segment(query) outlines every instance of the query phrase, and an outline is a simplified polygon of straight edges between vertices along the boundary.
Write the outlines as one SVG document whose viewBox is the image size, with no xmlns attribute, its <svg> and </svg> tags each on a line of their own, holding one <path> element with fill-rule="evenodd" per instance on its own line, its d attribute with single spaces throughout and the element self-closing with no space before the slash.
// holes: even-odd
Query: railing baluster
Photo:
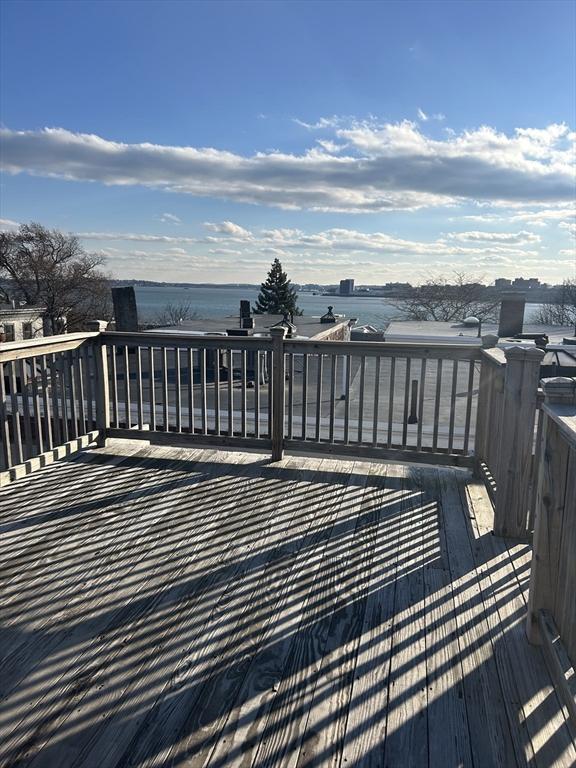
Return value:
<svg viewBox="0 0 576 768">
<path fill-rule="evenodd" d="M 373 436 L 372 443 L 373 447 L 376 447 L 378 443 L 379 403 L 380 377 L 380 371 L 381 359 L 379 356 L 375 358 L 375 376 L 374 393 L 373 416 Z"/>
<path fill-rule="evenodd" d="M 72 429 L 72 435 L 75 439 L 79 436 L 78 431 L 78 418 L 77 395 L 75 370 L 74 357 L 73 351 L 69 351 L 66 356 L 66 374 L 68 381 L 68 387 L 70 394 L 70 421 Z"/>
<path fill-rule="evenodd" d="M 417 450 L 421 452 L 422 446 L 423 416 L 425 393 L 427 361 L 425 357 L 421 361 L 419 388 L 418 414 L 417 437 Z"/>
<path fill-rule="evenodd" d="M 78 409 L 79 431 L 80 435 L 86 434 L 86 412 L 84 387 L 83 362 L 80 348 L 74 351 L 75 360 L 76 382 L 76 388 L 78 400 Z"/>
<path fill-rule="evenodd" d="M 168 362 L 167 347 L 162 347 L 162 388 L 163 422 L 163 430 L 168 433 L 170 428 L 169 417 L 169 400 L 168 377 Z"/>
<path fill-rule="evenodd" d="M 364 402 L 365 377 L 366 361 L 365 355 L 361 355 L 360 372 L 360 385 L 359 402 L 358 425 L 358 444 L 362 443 L 363 435 Z"/>
<path fill-rule="evenodd" d="M 442 381 L 442 373 L 443 359 L 438 359 L 437 364 L 435 398 L 433 424 L 433 431 L 432 450 L 436 451 L 438 447 L 439 416 Z"/>
<path fill-rule="evenodd" d="M 449 431 L 448 442 L 448 454 L 453 452 L 456 405 L 457 385 L 458 373 L 458 360 L 453 360 L 453 366 L 452 381 L 450 405 Z"/>
<path fill-rule="evenodd" d="M 317 443 L 321 440 L 321 413 L 322 391 L 323 358 L 322 352 L 317 355 L 317 382 L 316 405 L 316 428 L 315 437 Z"/>
<path fill-rule="evenodd" d="M 47 368 L 48 364 L 46 355 L 45 354 L 40 357 L 41 363 L 41 372 L 42 390 L 44 413 L 44 418 L 45 432 L 47 448 L 51 451 L 54 447 L 53 436 L 50 412 L 50 401 L 48 387 L 48 373 Z"/>
<path fill-rule="evenodd" d="M 272 353 L 269 349 L 266 353 L 268 384 L 267 394 L 268 396 L 268 438 L 272 440 L 272 420 L 273 416 L 272 409 L 273 387 L 273 366 Z"/>
<path fill-rule="evenodd" d="M 288 411 L 288 418 L 287 435 L 288 439 L 293 439 L 293 413 L 294 391 L 294 353 L 288 353 L 288 405 L 287 403 Z"/>
<path fill-rule="evenodd" d="M 244 348 L 241 352 L 241 433 L 244 438 L 247 434 L 247 397 L 246 374 L 247 364 L 246 355 L 246 351 Z"/>
<path fill-rule="evenodd" d="M 350 406 L 351 369 L 352 361 L 352 355 L 346 355 L 344 359 L 345 371 L 345 396 L 344 431 L 343 439 L 345 444 L 349 443 Z"/>
<path fill-rule="evenodd" d="M 181 371 L 180 348 L 175 347 L 174 351 L 175 359 L 175 389 L 176 423 L 176 431 L 181 434 L 182 431 L 182 418 L 181 395 Z"/>
<path fill-rule="evenodd" d="M 306 441 L 307 435 L 307 409 L 308 387 L 308 354 L 304 353 L 302 357 L 302 434 L 302 439 Z"/>
<path fill-rule="evenodd" d="M 8 417 L 6 406 L 7 395 L 6 391 L 5 380 L 6 373 L 4 363 L 0 361 L 0 428 L 2 436 L 0 456 L 1 459 L 2 469 L 10 469 L 13 465 L 10 432 Z"/>
<path fill-rule="evenodd" d="M 411 358 L 406 356 L 405 375 L 404 402 L 402 433 L 402 449 L 406 448 L 407 444 L 408 417 L 409 409 L 409 403 L 411 380 L 410 382 L 411 366 Z"/>
<path fill-rule="evenodd" d="M 16 455 L 15 464 L 21 464 L 24 459 L 21 430 L 17 388 L 17 381 L 14 360 L 10 364 L 10 377 L 9 375 L 10 389 L 13 432 L 13 438 Z"/>
<path fill-rule="evenodd" d="M 396 358 L 392 356 L 390 363 L 389 395 L 388 412 L 387 446 L 388 448 L 392 448 L 394 411 L 394 399 L 395 377 Z"/>
<path fill-rule="evenodd" d="M 227 383 L 228 401 L 228 433 L 231 438 L 234 434 L 234 400 L 233 379 L 234 353 L 231 348 L 228 352 L 228 379 Z"/>
<path fill-rule="evenodd" d="M 137 398 L 137 413 L 138 427 L 140 430 L 144 429 L 143 400 L 142 362 L 141 346 L 136 346 L 136 376 Z"/>
<path fill-rule="evenodd" d="M 156 431 L 156 404 L 155 381 L 155 370 L 154 347 L 149 347 L 149 390 L 150 412 L 150 428 L 152 431 Z"/>
<path fill-rule="evenodd" d="M 129 349 L 128 345 L 125 345 L 123 357 L 124 363 L 125 395 L 125 425 L 129 430 L 132 426 L 131 413 L 130 379 L 130 372 Z"/>
<path fill-rule="evenodd" d="M 29 393 L 29 383 L 27 371 L 28 363 L 28 359 L 20 359 L 18 363 L 20 382 L 23 422 L 25 453 L 26 458 L 30 458 L 34 455 L 34 451 L 30 416 Z"/>
<path fill-rule="evenodd" d="M 220 413 L 220 350 L 214 350 L 214 375 L 213 379 L 214 383 L 215 417 L 215 434 L 219 436 L 221 432 Z"/>
<path fill-rule="evenodd" d="M 111 392 L 113 422 L 114 426 L 118 428 L 119 426 L 118 388 L 117 381 L 117 376 L 116 353 L 117 347 L 112 343 L 109 348 L 110 349 L 111 365 L 111 381 L 112 383 Z"/>
<path fill-rule="evenodd" d="M 206 367 L 206 350 L 204 347 L 200 352 L 200 362 L 201 384 L 201 401 L 202 435 L 208 435 L 207 410 L 207 390 Z"/>
<path fill-rule="evenodd" d="M 87 432 L 92 431 L 94 428 L 93 386 L 92 379 L 91 355 L 92 345 L 85 344 L 82 348 L 82 352 L 84 365 L 86 388 L 86 402 L 87 406 L 86 410 L 87 426 Z"/>
<path fill-rule="evenodd" d="M 39 453 L 43 453 L 46 449 L 44 438 L 44 432 L 42 422 L 40 399 L 36 371 L 36 357 L 32 357 L 30 359 L 32 388 L 32 395 L 34 418 L 36 427 L 38 451 Z"/>
<path fill-rule="evenodd" d="M 188 351 L 188 385 L 189 389 L 188 394 L 189 424 L 189 432 L 193 435 L 195 431 L 194 397 L 194 358 L 193 351 L 190 347 Z"/>
<path fill-rule="evenodd" d="M 254 354 L 255 358 L 255 371 L 254 392 L 255 396 L 254 405 L 254 434 L 256 438 L 260 438 L 260 363 L 260 353 L 258 349 Z"/>
<path fill-rule="evenodd" d="M 335 405 L 336 391 L 336 377 L 337 373 L 336 364 L 337 356 L 332 353 L 331 358 L 330 385 L 330 398 L 329 421 L 329 440 L 332 444 L 334 440 Z"/>
<path fill-rule="evenodd" d="M 468 362 L 469 368 L 468 382 L 466 398 L 466 405 L 465 424 L 464 431 L 463 452 L 466 456 L 468 453 L 471 421 L 473 393 L 475 369 L 475 365 L 473 361 Z"/>
<path fill-rule="evenodd" d="M 61 412 L 58 395 L 58 376 L 57 359 L 55 354 L 51 354 L 49 359 L 50 375 L 50 381 L 52 408 L 53 426 L 53 437 L 55 445 L 61 444 Z"/>
<path fill-rule="evenodd" d="M 69 407 L 67 387 L 67 382 L 65 372 L 65 353 L 60 353 L 58 356 L 58 376 L 60 384 L 59 390 L 60 391 L 62 422 L 62 434 L 64 442 L 68 442 L 70 437 L 69 422 Z"/>
</svg>

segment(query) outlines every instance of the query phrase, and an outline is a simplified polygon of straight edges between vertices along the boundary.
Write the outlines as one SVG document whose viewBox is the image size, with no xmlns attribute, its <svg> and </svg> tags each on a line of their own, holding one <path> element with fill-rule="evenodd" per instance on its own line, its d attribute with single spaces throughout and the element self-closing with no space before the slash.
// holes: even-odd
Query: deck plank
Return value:
<svg viewBox="0 0 576 768">
<path fill-rule="evenodd" d="M 333 459 L 292 457 L 271 465 L 262 455 L 210 450 L 115 444 L 51 465 L 0 490 L 0 576 L 5 598 L 0 606 L 2 661 L 0 700 L 0 765 L 41 768 L 159 768 L 164 765 L 305 768 L 312 766 L 507 766 L 566 767 L 576 763 L 575 741 L 539 650 L 528 646 L 523 631 L 530 550 L 526 545 L 504 542 L 491 535 L 491 509 L 484 490 L 459 470 Z"/>
<path fill-rule="evenodd" d="M 464 676 L 464 689 L 471 748 L 475 765 L 483 768 L 518 765 L 508 722 L 501 684 L 494 658 L 489 629 L 474 559 L 463 514 L 456 476 L 453 470 L 438 471 L 439 486 L 449 559 L 461 662 Z"/>
<path fill-rule="evenodd" d="M 302 512 L 310 504 L 312 512 L 321 511 L 319 498 L 306 502 L 310 487 L 305 473 L 296 472 L 290 490 L 291 503 L 276 502 L 268 511 L 270 522 L 268 535 L 259 537 L 257 547 L 247 561 L 245 584 L 241 572 L 235 578 L 223 604 L 212 622 L 208 620 L 203 629 L 203 642 L 212 643 L 211 655 L 200 653 L 193 645 L 186 651 L 186 676 L 193 685 L 184 685 L 175 695 L 170 686 L 163 691 L 148 719 L 142 725 L 141 733 L 128 748 L 121 764 L 130 764 L 135 758 L 143 765 L 164 765 L 174 759 L 177 763 L 185 755 L 192 764 L 202 760 L 205 752 L 210 753 L 212 742 L 232 703 L 234 692 L 240 684 L 249 660 L 272 616 L 284 617 L 282 611 L 276 612 L 275 601 L 286 574 L 294 563 L 293 555 L 302 546 L 302 538 L 315 517 Z M 170 727 L 172 735 L 166 733 L 166 722 Z M 226 620 L 222 632 L 222 617 Z"/>
<path fill-rule="evenodd" d="M 352 766 L 375 767 L 383 764 L 382 759 L 386 734 L 386 721 L 389 697 L 389 670 L 392 642 L 392 631 L 401 528 L 402 523 L 405 467 L 395 464 L 387 468 L 387 484 L 378 531 L 378 545 L 375 553 L 369 592 L 366 604 L 360 644 L 357 655 L 354 678 L 352 682 L 346 731 L 342 752 L 342 762 Z"/>
<path fill-rule="evenodd" d="M 516 550 L 523 556 L 528 548 L 525 544 L 513 544 L 492 535 L 486 519 L 491 506 L 483 487 L 478 484 L 460 484 L 461 495 L 466 497 L 473 512 L 471 519 L 471 533 L 478 545 L 475 549 L 480 560 L 476 568 L 483 573 L 483 589 L 485 600 L 493 602 L 495 610 L 488 612 L 495 641 L 495 657 L 501 680 L 509 689 L 505 701 L 518 701 L 518 709 L 513 714 L 514 723 L 513 730 L 521 731 L 530 743 L 525 745 L 526 763 L 547 768 L 552 765 L 558 768 L 567 768 L 576 765 L 576 751 L 568 723 L 549 677 L 541 649 L 529 645 L 526 640 L 525 623 L 527 604 L 521 588 L 522 582 L 517 579 L 513 559 Z"/>
</svg>

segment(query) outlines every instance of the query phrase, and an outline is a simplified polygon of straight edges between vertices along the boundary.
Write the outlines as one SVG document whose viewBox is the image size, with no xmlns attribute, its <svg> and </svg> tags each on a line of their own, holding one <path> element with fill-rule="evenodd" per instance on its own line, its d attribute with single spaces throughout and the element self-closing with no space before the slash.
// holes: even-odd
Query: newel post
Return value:
<svg viewBox="0 0 576 768">
<path fill-rule="evenodd" d="M 489 364 L 483 355 L 481 362 L 475 436 L 474 445 L 474 475 L 477 479 L 481 477 L 480 466 L 481 462 L 485 460 L 486 454 L 486 443 L 489 418 L 488 410 L 491 375 Z M 499 340 L 498 336 L 489 334 L 482 337 L 481 349 L 491 349 L 497 346 Z"/>
<path fill-rule="evenodd" d="M 500 453 L 498 466 L 496 468 L 496 482 L 497 486 L 494 519 L 494 533 L 499 536 L 527 539 L 529 534 L 528 527 L 530 475 L 538 385 L 540 378 L 540 366 L 545 352 L 535 347 L 512 347 L 505 350 L 506 366 L 504 386 Z"/>
<path fill-rule="evenodd" d="M 562 521 L 565 511 L 564 507 L 568 469 L 568 454 L 565 443 L 559 437 L 558 430 L 553 421 L 546 412 L 546 407 L 563 406 L 576 407 L 576 379 L 561 377 L 542 379 L 545 401 L 540 443 L 536 448 L 540 453 L 538 477 L 534 479 L 537 484 L 535 519 L 526 629 L 528 638 L 531 643 L 540 644 L 542 640 L 539 624 L 539 615 L 542 610 L 554 611 L 557 587 L 553 575 L 558 568 L 559 539 L 562 535 Z"/>
<path fill-rule="evenodd" d="M 286 331 L 286 327 L 272 327 L 270 331 L 272 339 L 272 404 L 272 461 L 279 461 L 283 458 L 284 438 L 285 385 L 284 338 Z"/>
<path fill-rule="evenodd" d="M 96 426 L 99 432 L 97 442 L 98 446 L 103 447 L 106 445 L 106 439 L 110 424 L 109 380 L 107 350 L 106 344 L 100 338 L 96 338 L 93 349 L 95 364 L 96 381 L 95 379 L 95 404 Z"/>
</svg>

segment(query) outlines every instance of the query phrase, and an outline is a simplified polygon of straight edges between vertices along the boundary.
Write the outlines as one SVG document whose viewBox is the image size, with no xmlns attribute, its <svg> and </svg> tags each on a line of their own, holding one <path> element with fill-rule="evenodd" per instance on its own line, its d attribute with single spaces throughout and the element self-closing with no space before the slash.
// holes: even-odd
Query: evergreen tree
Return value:
<svg viewBox="0 0 576 768">
<path fill-rule="evenodd" d="M 259 295 L 256 304 L 252 310 L 257 314 L 287 314 L 300 315 L 302 314 L 297 305 L 297 297 L 296 292 L 286 274 L 283 270 L 280 261 L 276 258 L 273 263 L 267 277 L 266 281 L 262 283 Z"/>
</svg>

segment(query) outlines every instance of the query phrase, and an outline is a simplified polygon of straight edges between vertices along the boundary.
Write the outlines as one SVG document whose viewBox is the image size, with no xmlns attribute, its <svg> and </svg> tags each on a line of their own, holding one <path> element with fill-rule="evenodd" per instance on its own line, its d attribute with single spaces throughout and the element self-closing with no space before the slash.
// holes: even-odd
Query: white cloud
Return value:
<svg viewBox="0 0 576 768">
<path fill-rule="evenodd" d="M 198 242 L 198 238 L 160 235 L 152 234 L 129 233 L 109 232 L 80 232 L 76 235 L 83 240 L 108 241 L 127 241 L 169 243 L 190 244 Z"/>
<path fill-rule="evenodd" d="M 20 226 L 18 222 L 8 219 L 0 218 L 0 231 L 8 231 L 16 229 Z"/>
<path fill-rule="evenodd" d="M 419 120 L 423 121 L 425 122 L 429 120 L 429 118 L 427 114 L 420 108 L 418 108 L 417 113 Z"/>
<path fill-rule="evenodd" d="M 331 139 L 348 144 L 346 154 L 334 155 L 318 145 L 301 154 L 259 152 L 249 157 L 218 149 L 113 142 L 94 135 L 74 133 L 60 128 L 37 131 L 2 130 L 4 169 L 10 173 L 26 172 L 80 181 L 97 181 L 110 185 L 140 185 L 174 192 L 293 209 L 350 212 L 373 212 L 456 204 L 466 200 L 549 205 L 573 199 L 575 179 L 570 144 L 575 142 L 566 125 L 552 125 L 545 129 L 519 129 L 510 136 L 485 126 L 438 140 L 425 136 L 414 122 L 375 124 L 373 119 L 359 123 L 339 118 L 323 118 L 316 124 L 307 124 L 308 128 L 332 131 Z"/>
<path fill-rule="evenodd" d="M 559 227 L 563 229 L 568 231 L 568 233 L 574 237 L 576 237 L 576 222 L 560 222 Z"/>
<path fill-rule="evenodd" d="M 538 243 L 542 240 L 540 236 L 526 231 L 522 231 L 514 233 L 484 232 L 480 231 L 468 231 L 470 232 L 451 233 L 447 236 L 451 239 L 463 242 L 487 242 L 504 244 L 521 245 L 533 243 Z"/>
<path fill-rule="evenodd" d="M 160 221 L 164 223 L 181 224 L 181 219 L 177 216 L 173 214 L 169 213 L 163 213 L 159 218 Z"/>
<path fill-rule="evenodd" d="M 230 221 L 224 221 L 219 223 L 205 222 L 204 226 L 210 231 L 220 234 L 235 238 L 240 240 L 251 239 L 252 235 L 249 231 L 238 225 Z"/>
</svg>

